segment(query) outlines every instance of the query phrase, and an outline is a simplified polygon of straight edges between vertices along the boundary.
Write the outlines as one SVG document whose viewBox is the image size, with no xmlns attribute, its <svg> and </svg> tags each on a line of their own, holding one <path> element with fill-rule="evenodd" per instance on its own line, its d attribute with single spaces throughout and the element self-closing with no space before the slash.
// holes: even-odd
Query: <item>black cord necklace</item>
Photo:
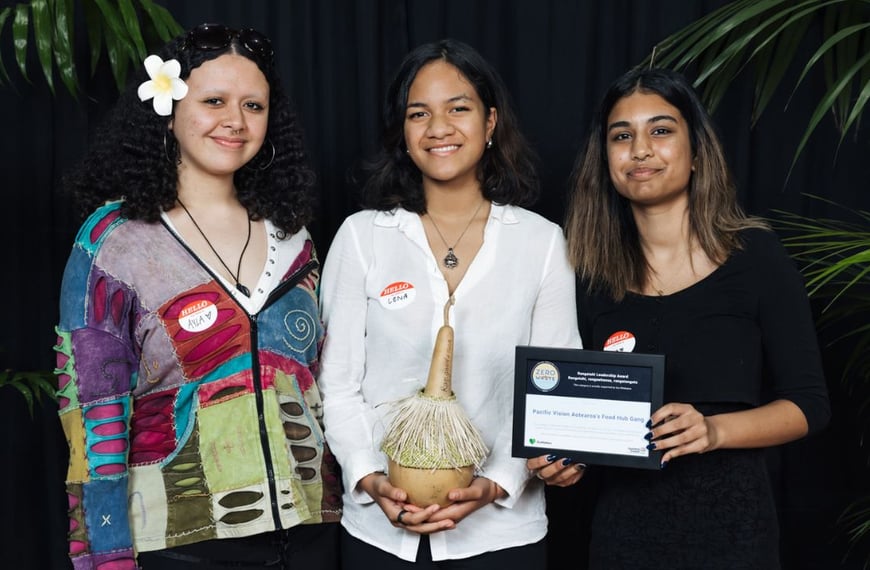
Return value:
<svg viewBox="0 0 870 570">
<path fill-rule="evenodd" d="M 251 219 L 248 215 L 248 229 L 246 241 L 239 257 L 236 273 L 234 274 L 229 268 L 208 239 L 203 231 L 181 200 L 177 199 L 178 202 L 184 210 L 191 221 L 221 264 L 235 281 L 235 286 L 237 290 L 246 296 L 250 297 L 250 290 L 240 282 L 240 271 L 243 257 L 248 247 L 251 236 Z"/>
</svg>

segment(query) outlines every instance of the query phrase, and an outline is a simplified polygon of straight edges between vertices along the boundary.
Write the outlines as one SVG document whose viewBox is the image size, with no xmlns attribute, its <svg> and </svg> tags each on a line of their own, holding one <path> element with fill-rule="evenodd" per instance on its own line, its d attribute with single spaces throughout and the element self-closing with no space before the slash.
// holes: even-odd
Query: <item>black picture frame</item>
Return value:
<svg viewBox="0 0 870 570">
<path fill-rule="evenodd" d="M 646 447 L 648 443 L 643 436 L 650 430 L 645 426 L 651 414 L 662 405 L 665 365 L 665 355 L 533 346 L 516 346 L 512 456 L 526 458 L 552 454 L 590 465 L 605 465 L 634 468 L 659 469 L 661 453 Z"/>
</svg>

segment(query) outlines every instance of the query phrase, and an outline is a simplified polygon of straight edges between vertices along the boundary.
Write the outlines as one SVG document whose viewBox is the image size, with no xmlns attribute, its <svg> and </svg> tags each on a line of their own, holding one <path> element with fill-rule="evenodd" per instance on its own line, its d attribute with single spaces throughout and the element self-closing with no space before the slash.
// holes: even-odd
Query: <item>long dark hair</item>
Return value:
<svg viewBox="0 0 870 570">
<path fill-rule="evenodd" d="M 86 156 L 64 179 L 64 186 L 72 192 L 82 214 L 86 215 L 106 201 L 122 199 L 121 216 L 155 223 L 163 211 L 171 209 L 177 200 L 177 143 L 168 126 L 171 117 L 161 117 L 154 111 L 150 100 L 143 102 L 137 97 L 137 87 L 148 78 L 143 65 L 134 75 L 107 118 L 99 127 Z M 315 204 L 315 176 L 310 166 L 300 122 L 275 70 L 272 57 L 250 49 L 239 38 L 239 32 L 230 30 L 232 37 L 225 46 L 218 49 L 202 49 L 190 38 L 195 29 L 180 35 L 163 47 L 157 54 L 164 60 L 177 59 L 181 66 L 181 79 L 187 79 L 193 69 L 224 54 L 233 53 L 254 61 L 270 85 L 269 113 L 266 140 L 258 154 L 233 176 L 238 199 L 254 220 L 268 217 L 278 228 L 289 234 L 295 233 L 313 219 Z M 274 145 L 274 159 L 270 163 Z"/>
<path fill-rule="evenodd" d="M 712 261 L 723 263 L 733 250 L 741 247 L 738 232 L 747 227 L 768 227 L 762 220 L 747 216 L 738 204 L 736 190 L 716 128 L 698 95 L 685 77 L 674 70 L 639 68 L 622 75 L 609 87 L 593 119 L 584 150 L 578 155 L 571 177 L 571 195 L 565 223 L 570 260 L 589 290 L 604 289 L 619 301 L 629 289 L 641 290 L 647 281 L 649 268 L 642 251 L 637 229 L 628 200 L 618 194 L 611 181 L 607 164 L 607 118 L 618 101 L 636 92 L 657 94 L 679 110 L 687 124 L 695 168 L 689 183 L 689 220 L 692 236 Z"/>
<path fill-rule="evenodd" d="M 472 47 L 453 38 L 421 45 L 407 54 L 401 63 L 387 91 L 383 112 L 382 148 L 377 156 L 362 167 L 368 178 L 363 187 L 362 207 L 383 210 L 391 210 L 399 206 L 420 214 L 426 212 L 421 173 L 405 152 L 404 125 L 409 89 L 420 69 L 432 61 L 442 60 L 456 67 L 473 86 L 487 111 L 494 107 L 498 112 L 498 122 L 492 137 L 492 147 L 485 151 L 478 168 L 478 173 L 484 197 L 496 203 L 529 206 L 539 198 L 540 186 L 536 171 L 536 156 L 518 128 L 518 122 L 511 106 L 508 91 L 496 70 Z"/>
</svg>

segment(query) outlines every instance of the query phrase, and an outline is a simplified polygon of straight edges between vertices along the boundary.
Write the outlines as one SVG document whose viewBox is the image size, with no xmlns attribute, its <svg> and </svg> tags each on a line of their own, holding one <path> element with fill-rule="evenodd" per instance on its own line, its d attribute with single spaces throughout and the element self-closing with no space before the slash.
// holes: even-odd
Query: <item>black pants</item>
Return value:
<svg viewBox="0 0 870 570">
<path fill-rule="evenodd" d="M 235 539 L 215 539 L 159 551 L 139 553 L 138 558 L 140 570 L 224 570 L 231 568 L 250 570 L 258 569 L 281 570 L 339 570 L 339 523 L 324 523 L 322 524 L 299 525 L 288 530 Z"/>
<path fill-rule="evenodd" d="M 341 548 L 342 570 L 413 570 L 428 569 L 451 570 L 532 570 L 546 568 L 547 560 L 545 542 L 542 540 L 533 544 L 493 551 L 467 558 L 432 562 L 428 536 L 422 536 L 416 562 L 408 562 L 356 538 L 342 528 L 341 535 Z M 461 532 L 460 528 L 449 532 Z"/>
</svg>

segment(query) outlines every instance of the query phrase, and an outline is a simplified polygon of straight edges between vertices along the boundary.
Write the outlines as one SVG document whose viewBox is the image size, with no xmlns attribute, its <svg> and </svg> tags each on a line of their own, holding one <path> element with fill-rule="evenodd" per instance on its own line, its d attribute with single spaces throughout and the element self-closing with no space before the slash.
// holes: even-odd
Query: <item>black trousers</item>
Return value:
<svg viewBox="0 0 870 570">
<path fill-rule="evenodd" d="M 339 570 L 339 523 L 324 523 L 297 526 L 287 530 L 268 533 L 249 537 L 229 539 L 216 539 L 158 551 L 138 553 L 138 562 L 141 570 L 224 570 L 230 568 L 249 570 L 259 569 L 280 570 Z"/>
<path fill-rule="evenodd" d="M 468 558 L 432 562 L 428 536 L 422 536 L 417 554 L 417 562 L 408 562 L 352 536 L 342 528 L 341 533 L 341 570 L 418 570 L 422 569 L 457 570 L 532 570 L 546 568 L 547 554 L 544 540 L 532 544 L 488 552 Z M 461 532 L 460 528 L 450 532 Z"/>
</svg>

